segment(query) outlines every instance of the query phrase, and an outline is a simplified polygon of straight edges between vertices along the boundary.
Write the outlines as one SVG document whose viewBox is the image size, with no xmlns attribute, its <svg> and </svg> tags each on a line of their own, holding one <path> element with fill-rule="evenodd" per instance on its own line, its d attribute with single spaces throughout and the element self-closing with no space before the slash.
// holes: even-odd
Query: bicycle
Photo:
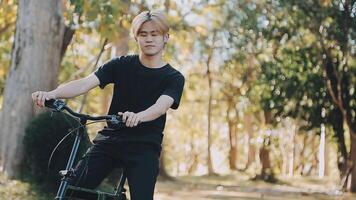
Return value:
<svg viewBox="0 0 356 200">
<path fill-rule="evenodd" d="M 126 197 L 126 190 L 124 186 L 126 181 L 126 177 L 123 169 L 123 171 L 118 183 L 117 187 L 115 188 L 113 193 L 102 192 L 102 191 L 78 187 L 70 185 L 71 178 L 75 177 L 73 166 L 76 155 L 77 154 L 81 139 L 85 131 L 86 125 L 88 120 L 97 122 L 105 120 L 110 122 L 115 125 L 118 129 L 126 125 L 122 122 L 121 116 L 113 115 L 97 116 L 93 116 L 82 114 L 75 112 L 67 106 L 65 102 L 61 100 L 45 100 L 45 106 L 49 108 L 55 112 L 61 112 L 64 110 L 74 117 L 79 118 L 80 126 L 76 128 L 76 134 L 75 138 L 69 158 L 65 170 L 61 170 L 59 173 L 62 178 L 56 195 L 55 200 L 74 199 L 99 200 L 128 200 Z"/>
</svg>

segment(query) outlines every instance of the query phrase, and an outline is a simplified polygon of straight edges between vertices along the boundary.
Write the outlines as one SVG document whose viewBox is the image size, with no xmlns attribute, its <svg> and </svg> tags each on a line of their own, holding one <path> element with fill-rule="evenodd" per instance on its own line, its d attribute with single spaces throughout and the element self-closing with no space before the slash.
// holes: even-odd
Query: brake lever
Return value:
<svg viewBox="0 0 356 200">
<path fill-rule="evenodd" d="M 115 115 L 111 115 L 111 119 L 109 119 L 109 122 L 116 126 L 116 129 L 118 129 L 126 127 L 122 120 L 122 116 Z"/>
<path fill-rule="evenodd" d="M 120 116 L 115 115 L 111 115 L 111 119 L 109 121 L 114 124 L 119 125 L 117 124 L 124 123 L 122 121 L 122 117 Z"/>
<path fill-rule="evenodd" d="M 45 106 L 49 108 L 54 112 L 59 112 L 64 109 L 64 108 L 66 104 L 64 101 L 58 99 L 56 100 L 52 99 L 50 100 L 46 100 L 45 102 Z"/>
<path fill-rule="evenodd" d="M 54 103 L 55 107 L 56 106 L 55 110 L 58 112 L 64 109 L 64 106 L 67 104 L 65 102 L 60 100 L 56 100 Z"/>
</svg>

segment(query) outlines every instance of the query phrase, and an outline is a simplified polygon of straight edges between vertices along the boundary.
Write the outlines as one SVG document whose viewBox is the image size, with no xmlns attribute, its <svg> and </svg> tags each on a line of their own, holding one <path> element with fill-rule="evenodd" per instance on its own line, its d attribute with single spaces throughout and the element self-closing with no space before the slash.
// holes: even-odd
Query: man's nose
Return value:
<svg viewBox="0 0 356 200">
<path fill-rule="evenodd" d="M 152 36 L 149 35 L 147 36 L 145 41 L 148 42 L 152 42 Z"/>
</svg>

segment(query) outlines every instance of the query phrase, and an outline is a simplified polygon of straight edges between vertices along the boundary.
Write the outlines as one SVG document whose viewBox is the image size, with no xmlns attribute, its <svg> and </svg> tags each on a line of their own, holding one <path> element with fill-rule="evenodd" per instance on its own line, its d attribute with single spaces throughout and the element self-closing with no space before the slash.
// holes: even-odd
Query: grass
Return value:
<svg viewBox="0 0 356 200">
<path fill-rule="evenodd" d="M 0 173 L 0 200 L 47 200 L 54 199 L 55 195 L 56 195 L 56 191 L 49 191 L 45 189 L 46 187 L 40 185 L 34 184 L 30 177 L 25 177 L 20 180 L 11 180 L 6 177 L 3 173 Z M 107 179 L 97 188 L 101 191 L 109 192 L 109 193 L 113 192 L 114 187 Z"/>
<path fill-rule="evenodd" d="M 26 182 L 18 180 L 10 180 L 5 177 L 1 172 L 0 174 L 0 200 L 45 200 L 52 199 L 51 195 L 43 192 L 41 192 L 41 190 L 38 186 L 31 184 L 28 182 Z"/>
</svg>

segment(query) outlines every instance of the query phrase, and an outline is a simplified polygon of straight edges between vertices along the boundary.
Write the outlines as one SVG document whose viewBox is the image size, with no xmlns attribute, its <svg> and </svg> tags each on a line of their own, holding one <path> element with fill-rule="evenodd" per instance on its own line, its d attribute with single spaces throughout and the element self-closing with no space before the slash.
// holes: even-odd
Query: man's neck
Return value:
<svg viewBox="0 0 356 200">
<path fill-rule="evenodd" d="M 159 54 L 152 56 L 147 56 L 142 53 L 140 53 L 139 58 L 141 63 L 145 66 L 151 68 L 158 68 L 163 67 L 166 63 L 163 61 L 162 56 L 163 55 Z"/>
</svg>

